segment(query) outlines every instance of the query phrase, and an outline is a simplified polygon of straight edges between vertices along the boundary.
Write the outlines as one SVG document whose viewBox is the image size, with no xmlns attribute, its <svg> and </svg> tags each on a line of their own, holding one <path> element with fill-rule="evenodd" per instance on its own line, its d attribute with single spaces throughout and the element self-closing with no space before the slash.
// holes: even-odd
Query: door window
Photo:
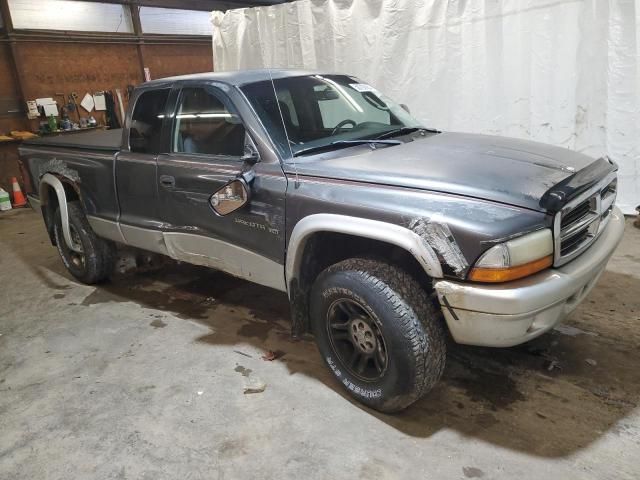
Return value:
<svg viewBox="0 0 640 480">
<path fill-rule="evenodd" d="M 245 130 L 239 117 L 224 103 L 220 97 L 209 90 L 204 88 L 184 88 L 181 95 L 174 124 L 172 151 L 182 153 L 231 156 L 239 157 L 243 154 L 245 141 Z"/>
<path fill-rule="evenodd" d="M 134 109 L 129 127 L 129 140 L 130 148 L 131 152 L 157 154 L 160 147 L 162 125 L 166 102 L 169 95 L 170 89 L 161 89 L 143 92 L 138 98 Z"/>
</svg>

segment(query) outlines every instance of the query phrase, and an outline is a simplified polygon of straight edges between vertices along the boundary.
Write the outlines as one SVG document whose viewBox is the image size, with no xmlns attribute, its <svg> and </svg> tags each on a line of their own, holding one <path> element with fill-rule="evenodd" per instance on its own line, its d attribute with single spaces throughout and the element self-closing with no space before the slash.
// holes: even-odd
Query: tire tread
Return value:
<svg viewBox="0 0 640 480">
<path fill-rule="evenodd" d="M 115 263 L 116 253 L 115 245 L 109 241 L 98 237 L 92 229 L 87 219 L 83 209 L 79 201 L 71 201 L 67 203 L 67 207 L 69 218 L 69 222 L 74 222 L 76 229 L 81 237 L 85 237 L 91 248 L 85 250 L 85 259 L 86 269 L 84 273 L 79 275 L 69 270 L 77 279 L 87 284 L 94 284 L 99 283 L 107 279 L 112 272 Z M 60 212 L 57 208 L 55 216 L 54 234 L 60 255 L 63 256 L 59 242 L 64 242 L 62 232 Z"/>
<path fill-rule="evenodd" d="M 416 368 L 413 388 L 411 394 L 386 401 L 383 410 L 388 412 L 400 410 L 411 404 L 428 392 L 440 379 L 444 370 L 446 358 L 446 338 L 441 313 L 434 304 L 433 297 L 420 286 L 415 279 L 399 267 L 383 261 L 365 258 L 352 258 L 337 263 L 325 270 L 327 274 L 335 272 L 347 272 L 374 289 L 391 307 L 402 324 L 401 328 L 410 343 L 413 355 L 416 360 Z"/>
</svg>

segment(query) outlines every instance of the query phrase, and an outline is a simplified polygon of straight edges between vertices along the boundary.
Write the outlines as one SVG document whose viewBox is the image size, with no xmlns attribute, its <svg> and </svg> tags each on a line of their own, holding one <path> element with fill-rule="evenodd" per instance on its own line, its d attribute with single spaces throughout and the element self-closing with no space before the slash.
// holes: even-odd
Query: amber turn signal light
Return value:
<svg viewBox="0 0 640 480">
<path fill-rule="evenodd" d="M 553 264 L 553 254 L 540 259 L 517 266 L 505 268 L 490 268 L 474 267 L 469 274 L 469 278 L 471 281 L 491 283 L 505 282 L 522 278 L 533 274 L 549 267 Z"/>
</svg>

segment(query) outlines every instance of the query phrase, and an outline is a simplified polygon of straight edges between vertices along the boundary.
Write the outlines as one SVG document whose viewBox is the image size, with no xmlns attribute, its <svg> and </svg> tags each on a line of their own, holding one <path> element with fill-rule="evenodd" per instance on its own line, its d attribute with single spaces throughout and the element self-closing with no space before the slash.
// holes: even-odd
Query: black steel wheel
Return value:
<svg viewBox="0 0 640 480">
<path fill-rule="evenodd" d="M 382 377 L 386 369 L 388 358 L 384 337 L 379 327 L 364 307 L 354 300 L 345 298 L 334 301 L 327 311 L 327 320 L 328 336 L 335 351 L 351 374 L 365 381 L 373 381 Z"/>
</svg>

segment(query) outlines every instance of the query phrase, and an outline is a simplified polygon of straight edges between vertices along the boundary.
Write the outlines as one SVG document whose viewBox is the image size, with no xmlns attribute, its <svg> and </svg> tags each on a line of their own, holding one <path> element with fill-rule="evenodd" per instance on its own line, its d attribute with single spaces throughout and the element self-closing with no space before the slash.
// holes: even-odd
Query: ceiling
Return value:
<svg viewBox="0 0 640 480">
<path fill-rule="evenodd" d="M 107 3 L 121 3 L 134 4 L 143 6 L 147 6 L 193 10 L 211 11 L 216 10 L 225 10 L 237 8 L 242 8 L 273 5 L 287 2 L 293 0 L 89 0 L 92 1 L 99 1 Z"/>
</svg>

